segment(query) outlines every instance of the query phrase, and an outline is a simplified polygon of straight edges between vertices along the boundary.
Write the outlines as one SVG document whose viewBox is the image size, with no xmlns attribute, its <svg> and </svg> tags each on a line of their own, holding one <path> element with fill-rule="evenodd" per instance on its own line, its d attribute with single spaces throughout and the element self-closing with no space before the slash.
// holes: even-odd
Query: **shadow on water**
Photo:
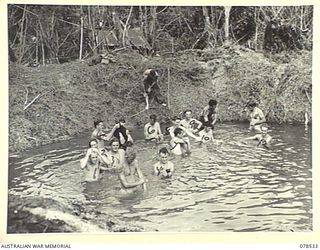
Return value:
<svg viewBox="0 0 320 250">
<path fill-rule="evenodd" d="M 166 232 L 195 232 L 199 231 L 216 232 L 230 231 L 237 232 L 270 231 L 283 232 L 312 230 L 312 179 L 311 156 L 311 128 L 305 130 L 304 126 L 284 125 L 271 126 L 273 141 L 271 149 L 257 147 L 257 142 L 243 143 L 243 139 L 253 134 L 247 131 L 247 124 L 219 124 L 215 131 L 215 137 L 223 140 L 222 144 L 198 147 L 192 142 L 192 155 L 184 158 L 176 157 L 173 161 L 176 170 L 171 179 L 159 179 L 152 174 L 158 147 L 145 143 L 142 139 L 141 129 L 132 131 L 136 142 L 137 154 L 141 169 L 148 180 L 146 193 L 137 193 L 126 195 L 120 194 L 120 185 L 117 174 L 104 171 L 100 180 L 94 183 L 84 183 L 79 163 L 87 146 L 88 134 L 68 141 L 52 144 L 42 148 L 38 148 L 9 158 L 9 197 L 28 199 L 42 198 L 43 202 L 38 205 L 50 209 L 52 200 L 59 205 L 54 208 L 65 213 L 80 214 L 90 210 L 94 216 L 76 224 L 77 231 L 90 231 L 101 230 L 99 223 L 102 219 L 101 215 L 109 214 L 124 222 L 133 222 L 147 230 L 156 230 Z M 17 222 L 9 217 L 7 226 L 12 228 Z M 71 216 L 65 219 L 70 223 L 79 220 Z M 71 227 L 64 231 L 73 231 L 75 227 Z"/>
</svg>

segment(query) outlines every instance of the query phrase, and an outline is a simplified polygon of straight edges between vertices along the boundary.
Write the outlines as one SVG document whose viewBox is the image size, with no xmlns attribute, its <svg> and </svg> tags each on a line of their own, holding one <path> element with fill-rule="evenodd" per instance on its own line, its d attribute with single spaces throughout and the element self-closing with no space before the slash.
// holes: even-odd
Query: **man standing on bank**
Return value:
<svg viewBox="0 0 320 250">
<path fill-rule="evenodd" d="M 157 102 L 165 107 L 167 106 L 167 105 L 164 100 L 164 98 L 161 94 L 160 92 L 160 88 L 158 84 L 158 78 L 159 74 L 153 69 L 147 69 L 143 74 L 144 94 L 145 99 L 146 103 L 146 110 L 150 109 L 149 108 L 149 100 L 151 100 L 151 102 L 154 98 L 156 102 Z"/>
</svg>

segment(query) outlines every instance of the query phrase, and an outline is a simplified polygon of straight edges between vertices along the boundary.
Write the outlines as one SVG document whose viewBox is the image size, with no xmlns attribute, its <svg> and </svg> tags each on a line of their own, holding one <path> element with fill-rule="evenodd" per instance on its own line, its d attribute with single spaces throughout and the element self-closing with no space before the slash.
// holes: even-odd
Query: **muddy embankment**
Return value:
<svg viewBox="0 0 320 250">
<path fill-rule="evenodd" d="M 156 113 L 161 121 L 166 122 L 171 115 L 178 114 L 186 109 L 192 109 L 196 117 L 201 109 L 207 103 L 210 98 L 216 98 L 219 103 L 219 121 L 242 121 L 247 119 L 243 109 L 248 100 L 253 98 L 257 100 L 261 108 L 265 113 L 269 122 L 283 123 L 288 122 L 304 122 L 306 110 L 311 115 L 312 67 L 312 53 L 308 51 L 293 52 L 273 55 L 259 53 L 237 46 L 208 50 L 190 50 L 178 53 L 173 56 L 148 58 L 131 51 L 124 51 L 111 55 L 112 59 L 108 64 L 98 64 L 89 66 L 87 61 L 43 66 L 33 68 L 10 64 L 9 72 L 9 152 L 15 152 L 69 138 L 77 134 L 93 130 L 93 120 L 102 119 L 111 128 L 116 118 L 123 116 L 132 126 L 141 126 L 147 122 L 149 114 Z M 144 112 L 144 103 L 142 81 L 142 72 L 148 68 L 156 68 L 160 74 L 160 86 L 163 94 L 169 103 L 169 108 L 163 108 L 157 104 L 151 105 L 152 109 Z"/>
<path fill-rule="evenodd" d="M 134 223 L 121 221 L 104 212 L 91 209 L 89 210 L 81 204 L 71 204 L 67 206 L 60 204 L 56 201 L 46 198 L 32 197 L 24 198 L 11 195 L 9 196 L 8 219 L 8 224 L 7 233 L 17 233 L 21 234 L 26 233 L 77 233 L 75 232 L 88 233 L 117 232 L 132 232 L 151 231 L 155 231 L 155 229 L 146 229 Z"/>
</svg>

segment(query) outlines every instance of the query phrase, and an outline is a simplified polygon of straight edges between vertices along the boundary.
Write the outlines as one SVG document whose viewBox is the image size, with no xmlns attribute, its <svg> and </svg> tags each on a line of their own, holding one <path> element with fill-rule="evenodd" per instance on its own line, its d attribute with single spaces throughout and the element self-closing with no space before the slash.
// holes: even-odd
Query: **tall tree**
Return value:
<svg viewBox="0 0 320 250">
<path fill-rule="evenodd" d="M 229 21 L 231 6 L 224 6 L 225 16 L 225 23 L 224 27 L 225 35 L 225 43 L 229 44 L 228 43 L 230 42 L 229 37 Z"/>
</svg>

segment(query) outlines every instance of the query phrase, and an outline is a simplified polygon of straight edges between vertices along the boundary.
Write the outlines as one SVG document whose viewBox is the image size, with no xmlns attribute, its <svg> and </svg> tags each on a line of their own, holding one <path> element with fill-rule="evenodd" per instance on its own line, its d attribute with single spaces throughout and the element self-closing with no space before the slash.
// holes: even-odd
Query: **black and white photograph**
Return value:
<svg viewBox="0 0 320 250">
<path fill-rule="evenodd" d="M 314 5 L 225 6 L 221 5 L 189 6 L 161 5 L 110 5 L 106 0 L 105 5 L 60 5 L 7 3 L 8 147 L 6 225 L 6 234 L 55 234 L 88 233 L 92 234 L 137 233 L 220 233 L 239 232 L 312 233 L 314 229 L 314 168 L 312 161 L 313 38 Z"/>
</svg>

